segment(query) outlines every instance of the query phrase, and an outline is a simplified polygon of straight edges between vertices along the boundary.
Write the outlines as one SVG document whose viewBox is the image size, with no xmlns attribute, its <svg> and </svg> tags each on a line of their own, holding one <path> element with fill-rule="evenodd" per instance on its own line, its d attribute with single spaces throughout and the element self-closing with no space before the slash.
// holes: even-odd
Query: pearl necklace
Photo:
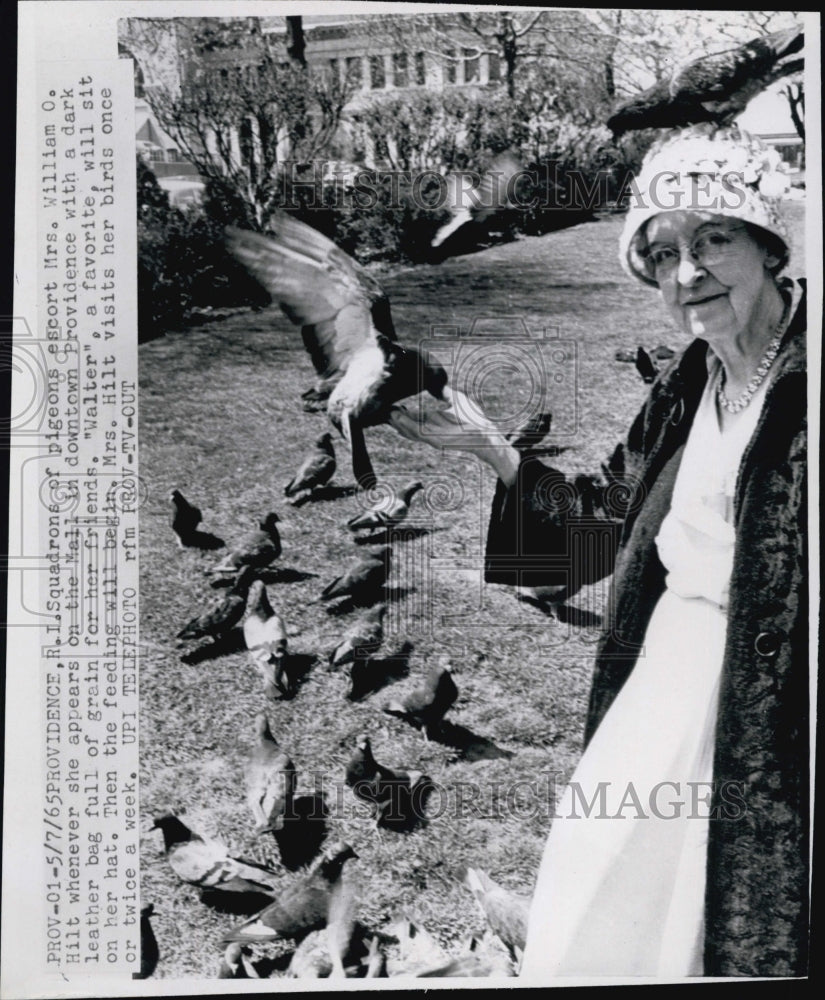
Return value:
<svg viewBox="0 0 825 1000">
<path fill-rule="evenodd" d="M 749 405 L 754 395 L 766 377 L 774 360 L 778 353 L 780 344 L 784 333 L 785 323 L 789 311 L 786 307 L 778 325 L 774 336 L 769 343 L 753 377 L 749 382 L 741 395 L 734 400 L 729 400 L 725 394 L 724 389 L 725 376 L 723 367 L 721 378 L 717 388 L 717 396 L 722 407 L 730 414 L 738 413 Z"/>
</svg>

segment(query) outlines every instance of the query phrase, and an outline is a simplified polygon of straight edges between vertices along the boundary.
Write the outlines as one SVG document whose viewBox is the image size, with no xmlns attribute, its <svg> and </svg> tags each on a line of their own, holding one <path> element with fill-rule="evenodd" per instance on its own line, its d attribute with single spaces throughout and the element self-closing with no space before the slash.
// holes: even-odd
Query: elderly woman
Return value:
<svg viewBox="0 0 825 1000">
<path fill-rule="evenodd" d="M 775 162 L 754 139 L 731 128 L 696 127 L 662 139 L 645 158 L 621 240 L 621 262 L 633 277 L 657 289 L 672 319 L 694 339 L 657 381 L 627 436 L 584 497 L 582 477 L 573 481 L 535 458 L 521 458 L 479 411 L 469 414 L 466 402 L 415 420 L 399 407 L 393 419 L 398 431 L 414 438 L 470 449 L 489 463 L 499 476 L 488 535 L 486 577 L 491 582 L 555 589 L 566 594 L 613 572 L 608 621 L 599 645 L 581 761 L 555 810 L 533 899 L 521 974 L 536 984 L 554 976 L 795 976 L 807 969 L 809 818 L 809 732 L 805 322 L 804 285 L 777 277 L 788 261 L 786 235 L 775 205 Z"/>
</svg>

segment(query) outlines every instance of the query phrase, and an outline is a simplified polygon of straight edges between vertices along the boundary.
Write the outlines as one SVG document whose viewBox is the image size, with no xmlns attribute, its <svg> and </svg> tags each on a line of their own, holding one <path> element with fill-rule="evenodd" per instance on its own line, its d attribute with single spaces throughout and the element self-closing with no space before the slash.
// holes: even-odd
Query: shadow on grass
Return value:
<svg viewBox="0 0 825 1000">
<path fill-rule="evenodd" d="M 499 747 L 492 741 L 474 733 L 462 726 L 442 721 L 438 729 L 431 728 L 428 734 L 430 739 L 457 751 L 456 757 L 470 763 L 485 760 L 508 758 L 513 757 L 513 752 Z"/>
<path fill-rule="evenodd" d="M 291 808 L 284 817 L 284 824 L 281 830 L 271 832 L 279 848 L 282 865 L 290 870 L 296 870 L 306 865 L 316 857 L 327 834 L 329 812 L 325 795 L 321 793 L 294 797 Z"/>
<path fill-rule="evenodd" d="M 275 898 L 267 893 L 250 890 L 244 891 L 229 891 L 206 888 L 200 890 L 200 900 L 206 905 L 220 912 L 237 916 L 250 916 L 271 905 Z"/>
<path fill-rule="evenodd" d="M 268 567 L 257 571 L 257 576 L 265 585 L 273 584 L 301 582 L 310 579 L 317 578 L 318 574 L 299 570 L 292 567 Z M 234 576 L 228 575 L 211 580 L 210 585 L 213 589 L 221 589 L 228 588 L 235 580 Z"/>
<path fill-rule="evenodd" d="M 278 691 L 267 691 L 269 697 L 275 700 L 290 700 L 296 696 L 301 687 L 305 682 L 310 671 L 317 658 L 315 654 L 301 653 L 294 653 L 288 655 L 284 660 L 284 668 L 287 678 L 289 694 Z"/>
<path fill-rule="evenodd" d="M 420 538 L 445 529 L 441 527 L 429 526 L 419 526 L 411 525 L 406 527 L 384 528 L 367 535 L 354 536 L 353 541 L 358 545 L 364 545 L 387 544 Z"/>
<path fill-rule="evenodd" d="M 188 548 L 195 548 L 200 550 L 209 551 L 216 550 L 225 547 L 225 541 L 212 533 L 195 530 L 191 534 L 187 535 L 183 541 L 183 545 Z"/>
<path fill-rule="evenodd" d="M 411 788 L 400 785 L 393 787 L 394 793 L 382 812 L 376 824 L 379 829 L 400 833 L 410 833 L 419 828 L 427 825 L 426 812 L 427 803 L 435 788 L 435 783 L 427 776 L 421 776 Z"/>
<path fill-rule="evenodd" d="M 329 485 L 317 488 L 292 502 L 292 506 L 297 508 L 301 507 L 310 502 L 327 502 L 337 500 L 355 495 L 359 490 L 355 484 L 341 486 Z"/>
<path fill-rule="evenodd" d="M 351 689 L 347 696 L 350 701 L 359 701 L 389 685 L 408 676 L 410 655 L 414 647 L 412 643 L 406 641 L 393 656 L 380 658 L 356 659 L 350 667 Z"/>
<path fill-rule="evenodd" d="M 243 633 L 238 629 L 233 629 L 230 633 L 180 656 L 181 661 L 189 666 L 246 650 Z"/>
<path fill-rule="evenodd" d="M 562 588 L 552 599 L 535 596 L 525 592 L 518 593 L 517 599 L 538 609 L 549 617 L 553 617 L 563 624 L 569 624 L 583 628 L 598 628 L 602 626 L 603 620 L 601 615 L 565 603 L 566 588 Z"/>
</svg>

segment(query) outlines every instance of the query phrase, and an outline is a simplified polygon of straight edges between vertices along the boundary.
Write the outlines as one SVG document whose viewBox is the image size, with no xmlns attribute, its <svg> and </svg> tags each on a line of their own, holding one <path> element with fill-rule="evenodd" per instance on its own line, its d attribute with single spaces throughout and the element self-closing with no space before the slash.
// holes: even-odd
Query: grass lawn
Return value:
<svg viewBox="0 0 825 1000">
<path fill-rule="evenodd" d="M 163 856 L 161 833 L 149 831 L 152 817 L 173 810 L 198 832 L 222 837 L 236 853 L 281 865 L 274 840 L 252 835 L 253 820 L 244 802 L 243 766 L 253 742 L 255 714 L 266 707 L 274 734 L 299 768 L 299 793 L 326 792 L 330 806 L 329 833 L 353 844 L 360 858 L 347 866 L 358 882 L 359 920 L 376 931 L 404 910 L 453 952 L 484 923 L 461 879 L 465 866 L 478 866 L 512 889 L 530 892 L 549 825 L 551 775 L 560 787 L 579 757 L 596 629 L 564 624 L 517 600 L 507 588 L 481 585 L 481 562 L 494 477 L 471 457 L 412 444 L 385 427 L 366 432 L 378 478 L 396 487 L 418 478 L 426 485 L 414 502 L 421 531 L 395 545 L 383 657 L 410 643 L 409 675 L 358 702 L 347 701 L 348 673 L 329 673 L 325 658 L 353 617 L 333 615 L 315 601 L 322 587 L 361 551 L 343 525 L 364 503 L 350 492 L 292 509 L 282 494 L 311 441 L 328 427 L 326 415 L 303 412 L 299 396 L 314 378 L 297 329 L 274 307 L 167 334 L 140 347 L 140 468 L 149 496 L 141 512 L 141 729 L 142 899 L 153 904 L 161 958 L 156 977 L 214 977 L 221 957 L 220 937 L 237 919 L 206 908 L 194 888 L 176 880 Z M 654 292 L 623 275 L 615 254 L 622 220 L 607 218 L 541 237 L 532 237 L 467 256 L 382 276 L 402 343 L 428 339 L 441 359 L 469 378 L 486 410 L 505 423 L 516 421 L 544 384 L 555 421 L 550 441 L 565 450 L 552 463 L 570 473 L 596 471 L 643 402 L 646 390 L 633 365 L 614 361 L 616 350 L 684 346 Z M 186 664 L 173 636 L 216 595 L 205 573 L 221 554 L 178 549 L 170 524 L 173 486 L 204 510 L 204 528 L 232 542 L 274 509 L 282 519 L 281 577 L 268 585 L 270 599 L 286 618 L 292 651 L 304 657 L 309 669 L 294 699 L 268 702 L 244 651 Z M 436 782 L 427 824 L 411 833 L 377 832 L 342 780 L 358 734 L 366 732 L 379 762 L 423 771 Z M 460 693 L 448 719 L 474 736 L 470 751 L 431 740 L 380 710 L 387 700 L 407 691 L 431 663 L 448 655 Z M 352 484 L 347 445 L 336 438 L 338 487 Z M 572 603 L 597 615 L 603 603 L 603 587 L 579 593 Z M 799 248 L 804 204 L 788 204 Z"/>
</svg>

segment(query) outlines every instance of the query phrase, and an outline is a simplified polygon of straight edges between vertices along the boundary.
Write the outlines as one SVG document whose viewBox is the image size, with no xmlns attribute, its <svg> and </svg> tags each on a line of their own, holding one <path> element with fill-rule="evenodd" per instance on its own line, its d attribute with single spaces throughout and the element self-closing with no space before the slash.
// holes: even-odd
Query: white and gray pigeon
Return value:
<svg viewBox="0 0 825 1000">
<path fill-rule="evenodd" d="M 265 586 L 261 580 L 255 579 L 250 587 L 246 604 L 248 612 L 243 622 L 243 633 L 246 646 L 250 653 L 250 660 L 263 679 L 267 696 L 273 697 L 276 690 L 288 697 L 292 692 L 287 666 L 288 646 L 286 626 L 282 617 L 271 606 Z"/>
<path fill-rule="evenodd" d="M 393 403 L 426 390 L 440 400 L 447 383 L 446 371 L 419 349 L 399 344 L 387 296 L 375 277 L 320 232 L 282 211 L 270 216 L 270 231 L 264 235 L 231 227 L 226 230 L 227 249 L 276 300 L 291 321 L 301 327 L 302 338 L 318 377 L 315 387 L 303 397 L 319 401 L 327 395 L 327 416 L 351 447 L 353 473 L 358 484 L 367 490 L 375 487 L 377 481 L 365 443 L 364 428 L 387 422 Z"/>
</svg>

